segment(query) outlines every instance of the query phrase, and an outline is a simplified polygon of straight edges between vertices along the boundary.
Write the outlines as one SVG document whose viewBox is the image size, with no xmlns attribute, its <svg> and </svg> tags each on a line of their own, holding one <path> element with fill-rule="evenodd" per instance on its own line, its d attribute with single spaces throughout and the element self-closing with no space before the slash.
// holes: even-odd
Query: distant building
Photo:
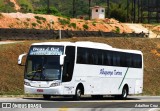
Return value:
<svg viewBox="0 0 160 111">
<path fill-rule="evenodd" d="M 94 6 L 96 7 L 91 7 L 92 11 L 92 17 L 90 18 L 95 19 L 104 19 L 105 17 L 105 8 L 98 6 Z"/>
</svg>

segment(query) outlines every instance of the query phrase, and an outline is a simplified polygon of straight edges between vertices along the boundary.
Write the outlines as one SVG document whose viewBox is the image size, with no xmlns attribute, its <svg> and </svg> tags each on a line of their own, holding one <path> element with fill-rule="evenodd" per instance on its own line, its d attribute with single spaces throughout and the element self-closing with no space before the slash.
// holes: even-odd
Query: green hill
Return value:
<svg viewBox="0 0 160 111">
<path fill-rule="evenodd" d="M 21 9 L 17 11 L 19 11 L 25 13 L 31 12 L 34 13 L 41 13 L 45 14 L 48 12 L 43 10 L 47 10 L 47 2 L 48 0 L 15 0 L 17 3 L 21 8 Z M 49 0 L 51 12 L 50 10 L 50 13 L 52 14 L 62 13 L 57 15 L 61 15 L 69 17 L 72 17 L 73 13 L 73 0 Z M 110 11 L 109 16 L 118 20 L 122 22 L 125 22 L 127 19 L 127 14 L 126 16 L 127 10 L 127 0 L 110 0 Z M 89 0 L 75 0 L 75 17 L 84 16 L 88 19 L 89 5 Z M 15 12 L 14 5 L 10 0 L 0 0 L 0 12 Z M 106 11 L 107 9 L 107 0 L 91 0 L 91 6 L 95 6 L 97 5 L 106 7 Z M 130 0 L 129 11 L 129 21 L 131 18 L 132 11 L 131 8 L 131 2 Z M 146 2 L 145 0 L 144 2 Z M 56 9 L 56 13 L 55 12 Z"/>
<path fill-rule="evenodd" d="M 96 5 L 105 7 L 106 9 L 106 17 L 109 17 L 114 18 L 120 21 L 121 22 L 125 22 L 128 20 L 131 22 L 133 18 L 132 2 L 133 1 L 129 0 L 129 4 L 127 9 L 127 0 L 108 0 L 110 1 L 109 6 L 109 15 L 107 15 L 107 0 L 91 0 L 91 7 Z M 47 6 L 48 0 L 15 0 L 21 8 L 19 11 L 18 9 L 18 11 L 26 13 L 28 12 L 37 13 L 41 13 L 45 14 L 49 11 L 47 11 Z M 69 17 L 73 17 L 73 2 L 74 0 L 49 0 L 50 11 L 50 14 L 61 15 Z M 84 16 L 86 20 L 87 18 L 88 20 L 89 6 L 89 0 L 75 0 L 75 5 L 74 17 Z M 0 12 L 15 12 L 14 5 L 10 0 L 0 0 Z M 138 0 L 134 0 L 136 1 L 136 18 L 138 18 Z M 152 3 L 150 4 L 154 4 L 156 1 L 156 4 L 160 4 L 160 1 L 152 0 Z M 143 0 L 143 4 L 147 5 L 148 4 L 146 0 Z M 147 11 L 143 11 L 143 14 L 147 15 Z M 127 18 L 127 10 L 129 7 L 128 14 L 129 14 Z M 153 15 L 155 15 L 154 13 Z"/>
<path fill-rule="evenodd" d="M 34 9 L 31 1 L 33 0 L 16 0 L 19 5 L 21 8 L 21 12 L 34 12 Z"/>
<path fill-rule="evenodd" d="M 0 0 L 0 12 L 6 12 L 7 13 L 16 12 L 15 8 L 15 4 L 9 0 Z M 22 12 L 33 12 L 34 10 L 32 5 L 31 0 L 15 0 L 17 3 L 21 8 L 22 9 L 18 11 Z"/>
<path fill-rule="evenodd" d="M 14 5 L 13 3 L 8 0 L 0 0 L 0 12 L 15 12 Z"/>
</svg>

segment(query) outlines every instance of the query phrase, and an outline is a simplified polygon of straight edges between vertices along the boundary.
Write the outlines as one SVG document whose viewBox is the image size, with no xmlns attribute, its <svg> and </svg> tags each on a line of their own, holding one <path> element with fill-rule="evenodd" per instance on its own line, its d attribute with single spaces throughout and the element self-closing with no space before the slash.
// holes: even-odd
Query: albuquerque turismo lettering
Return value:
<svg viewBox="0 0 160 111">
<path fill-rule="evenodd" d="M 101 70 L 100 68 L 100 73 L 101 75 L 110 76 L 122 76 L 122 72 L 115 70 L 111 71 L 105 70 L 103 67 Z"/>
</svg>

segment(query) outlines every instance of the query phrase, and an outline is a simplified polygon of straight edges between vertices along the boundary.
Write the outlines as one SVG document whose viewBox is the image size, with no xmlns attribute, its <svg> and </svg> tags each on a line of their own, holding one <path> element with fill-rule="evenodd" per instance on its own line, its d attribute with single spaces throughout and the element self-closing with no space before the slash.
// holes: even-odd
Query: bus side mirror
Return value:
<svg viewBox="0 0 160 111">
<path fill-rule="evenodd" d="M 66 55 L 60 55 L 60 65 L 63 65 L 64 64 L 64 60 Z"/>
<path fill-rule="evenodd" d="M 18 65 L 25 66 L 23 65 L 22 65 L 22 61 L 23 57 L 27 55 L 26 53 L 19 55 L 18 60 Z"/>
</svg>

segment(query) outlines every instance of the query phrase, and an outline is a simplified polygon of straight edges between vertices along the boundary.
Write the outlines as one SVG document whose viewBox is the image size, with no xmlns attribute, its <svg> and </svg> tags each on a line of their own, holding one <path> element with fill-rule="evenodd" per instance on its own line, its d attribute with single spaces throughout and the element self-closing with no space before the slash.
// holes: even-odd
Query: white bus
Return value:
<svg viewBox="0 0 160 111">
<path fill-rule="evenodd" d="M 22 66 L 22 60 L 23 56 L 27 55 L 25 66 L 24 79 L 24 90 L 26 94 L 42 94 L 45 99 L 50 99 L 51 96 L 55 96 L 72 95 L 75 99 L 79 100 L 81 97 L 81 95 L 90 95 L 93 97 L 103 97 L 103 95 L 114 95 L 115 97 L 119 97 L 122 99 L 126 99 L 128 94 L 138 94 L 142 93 L 143 87 L 143 55 L 141 51 L 133 50 L 127 50 L 114 48 L 106 44 L 100 43 L 88 42 L 83 41 L 74 43 L 68 42 L 50 42 L 36 43 L 32 44 L 28 53 L 20 55 L 18 59 L 18 64 Z"/>
</svg>

